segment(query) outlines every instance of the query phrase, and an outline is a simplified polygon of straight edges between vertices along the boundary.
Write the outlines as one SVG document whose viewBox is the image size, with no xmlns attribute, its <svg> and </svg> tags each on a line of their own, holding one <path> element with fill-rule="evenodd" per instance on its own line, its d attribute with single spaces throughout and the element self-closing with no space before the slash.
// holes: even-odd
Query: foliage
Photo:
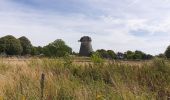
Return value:
<svg viewBox="0 0 170 100">
<path fill-rule="evenodd" d="M 170 58 L 170 46 L 168 46 L 165 52 L 165 56 L 168 58 Z"/>
<path fill-rule="evenodd" d="M 96 53 L 93 53 L 91 57 L 91 61 L 96 64 L 99 64 L 103 62 L 103 60 L 99 52 L 94 52 Z"/>
<path fill-rule="evenodd" d="M 109 56 L 106 50 L 102 49 L 95 51 L 98 52 L 99 55 L 103 58 L 109 58 Z"/>
<path fill-rule="evenodd" d="M 124 53 L 125 57 L 125 59 L 133 60 L 137 59 L 138 60 L 148 60 L 153 58 L 153 56 L 148 54 L 145 54 L 144 52 L 137 50 L 135 52 L 128 50 L 128 51 Z"/>
<path fill-rule="evenodd" d="M 19 38 L 22 48 L 23 48 L 22 55 L 26 55 L 31 53 L 32 44 L 31 43 L 29 39 L 24 36 L 23 36 Z"/>
<path fill-rule="evenodd" d="M 31 49 L 31 55 L 32 55 L 35 56 L 33 55 L 38 55 L 38 53 L 36 47 L 33 46 Z"/>
<path fill-rule="evenodd" d="M 72 57 L 68 54 L 67 54 L 63 57 L 64 61 L 64 66 L 67 67 L 71 67 L 73 63 L 73 57 Z"/>
<path fill-rule="evenodd" d="M 108 59 L 116 59 L 116 55 L 114 51 L 112 50 L 108 50 L 100 49 L 96 51 L 100 56 L 100 57 Z"/>
<path fill-rule="evenodd" d="M 114 51 L 112 50 L 107 50 L 107 54 L 108 53 L 110 59 L 116 59 L 116 55 Z"/>
<path fill-rule="evenodd" d="M 161 54 L 163 53 L 160 54 L 155 57 L 162 58 L 166 58 L 165 54 Z"/>
<path fill-rule="evenodd" d="M 38 55 L 44 54 L 43 53 L 43 47 L 39 46 L 37 47 L 32 47 L 31 50 L 31 55 L 35 55 L 33 56 Z"/>
<path fill-rule="evenodd" d="M 36 55 L 41 56 L 39 55 L 44 55 L 50 57 L 62 57 L 68 54 L 72 54 L 72 49 L 68 46 L 67 46 L 63 40 L 59 39 L 58 39 L 55 41 L 44 47 L 38 46 L 39 47 L 33 46 L 32 45 L 29 39 L 24 36 L 23 36 L 18 39 L 17 40 L 14 36 L 10 35 L 6 35 L 8 36 L 5 36 L 1 38 L 0 39 L 0 51 L 1 55 L 26 55 L 30 54 L 34 56 Z"/>
<path fill-rule="evenodd" d="M 78 53 L 72 52 L 72 48 L 71 48 L 67 45 L 66 45 L 64 41 L 60 39 L 55 40 L 54 42 L 50 43 L 47 45 L 43 47 L 39 46 L 37 47 L 32 45 L 30 41 L 27 37 L 23 36 L 18 39 L 17 39 L 11 35 L 7 35 L 7 36 L 0 38 L 0 54 L 1 56 L 12 55 L 27 55 L 29 54 L 33 56 L 37 56 L 56 57 L 63 57 L 67 55 L 71 55 L 71 54 L 76 56 L 80 55 Z M 108 59 L 119 59 L 136 60 L 148 60 L 153 58 L 153 56 L 148 54 L 145 54 L 144 52 L 137 50 L 135 52 L 131 51 L 126 51 L 128 52 L 122 53 L 120 52 L 116 53 L 112 50 L 110 50 L 100 49 L 96 51 L 100 56 L 101 58 Z M 165 53 L 165 56 L 168 58 L 170 54 L 170 47 L 168 47 Z M 93 52 L 89 55 L 91 56 L 93 53 Z"/>
<path fill-rule="evenodd" d="M 135 56 L 134 52 L 130 51 L 126 51 L 128 52 L 125 52 L 125 55 L 126 59 L 134 59 L 134 54 Z"/>
<path fill-rule="evenodd" d="M 135 51 L 134 58 L 135 59 L 144 59 L 145 54 L 141 51 Z"/>
<path fill-rule="evenodd" d="M 7 35 L 7 36 L 0 38 L 0 49 L 1 53 L 4 52 L 8 55 L 20 55 L 22 52 L 23 51 L 20 41 L 11 35 Z"/>
<path fill-rule="evenodd" d="M 63 40 L 59 39 L 56 40 L 43 48 L 44 50 L 44 52 L 45 56 L 52 57 L 62 57 L 66 55 L 67 54 L 71 54 L 72 53 L 72 49 L 68 46 L 67 46 Z"/>
</svg>

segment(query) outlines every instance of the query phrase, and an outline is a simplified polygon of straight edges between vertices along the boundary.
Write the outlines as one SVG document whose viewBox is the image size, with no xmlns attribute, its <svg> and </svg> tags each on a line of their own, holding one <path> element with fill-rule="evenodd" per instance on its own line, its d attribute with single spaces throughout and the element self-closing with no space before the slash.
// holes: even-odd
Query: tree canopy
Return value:
<svg viewBox="0 0 170 100">
<path fill-rule="evenodd" d="M 0 39 L 0 49 L 1 53 L 6 53 L 8 55 L 20 55 L 22 52 L 23 51 L 20 41 L 13 36 L 12 35 L 9 35 L 5 36 L 1 38 Z"/>
<path fill-rule="evenodd" d="M 44 47 L 44 52 L 45 56 L 52 57 L 62 57 L 66 55 L 67 54 L 71 54 L 72 53 L 72 49 L 68 46 L 67 46 L 63 40 L 59 39 L 56 40 L 48 45 Z"/>
<path fill-rule="evenodd" d="M 112 50 L 108 50 L 100 49 L 96 51 L 100 56 L 100 57 L 110 59 L 116 59 L 116 55 L 114 51 Z"/>
<path fill-rule="evenodd" d="M 23 55 L 21 56 L 30 55 L 34 55 L 32 56 L 40 55 L 44 55 L 50 57 L 62 57 L 68 54 L 71 54 L 72 53 L 72 49 L 67 45 L 66 44 L 62 39 L 58 39 L 53 42 L 48 44 L 48 45 L 43 47 L 39 46 L 37 47 L 32 45 L 30 40 L 27 37 L 23 36 L 17 39 L 13 36 L 12 35 L 8 35 L 6 36 L 5 36 L 1 38 L 0 39 L 0 52 L 1 54 L 12 55 Z"/>
<path fill-rule="evenodd" d="M 135 52 L 128 50 L 128 51 L 124 53 L 125 57 L 125 59 L 133 60 L 137 59 L 135 60 L 145 60 L 153 58 L 153 56 L 145 53 L 141 51 L 137 50 Z"/>
<path fill-rule="evenodd" d="M 23 49 L 22 54 L 23 55 L 31 54 L 32 45 L 29 39 L 24 36 L 23 36 L 19 38 L 21 45 Z"/>
</svg>

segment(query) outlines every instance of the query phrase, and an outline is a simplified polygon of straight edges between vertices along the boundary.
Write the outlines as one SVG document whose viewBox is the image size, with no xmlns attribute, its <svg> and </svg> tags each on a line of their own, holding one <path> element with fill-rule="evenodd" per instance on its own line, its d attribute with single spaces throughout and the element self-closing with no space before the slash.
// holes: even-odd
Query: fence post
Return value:
<svg viewBox="0 0 170 100">
<path fill-rule="evenodd" d="M 41 100 L 43 100 L 44 96 L 44 85 L 45 79 L 45 75 L 46 74 L 42 73 L 40 82 L 41 88 Z"/>
</svg>

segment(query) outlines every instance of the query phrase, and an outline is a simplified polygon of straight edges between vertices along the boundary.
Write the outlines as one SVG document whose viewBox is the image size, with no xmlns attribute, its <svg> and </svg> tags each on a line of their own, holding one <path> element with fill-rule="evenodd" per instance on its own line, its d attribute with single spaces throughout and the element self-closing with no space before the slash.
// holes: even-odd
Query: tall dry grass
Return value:
<svg viewBox="0 0 170 100">
<path fill-rule="evenodd" d="M 104 62 L 80 64 L 73 63 L 72 59 L 68 58 L 60 59 L 46 59 L 48 58 L 23 60 L 18 59 L 10 60 L 6 58 L 4 59 L 0 59 L 0 96 L 5 100 L 20 100 L 24 99 L 29 100 L 41 100 L 42 95 L 41 82 L 41 76 L 43 72 L 45 74 L 43 94 L 43 99 L 46 100 L 156 100 L 154 99 L 161 100 L 168 100 L 170 96 L 170 62 L 160 59 L 156 59 L 148 63 L 133 64 L 127 63 L 116 62 L 116 61 L 108 63 Z"/>
</svg>

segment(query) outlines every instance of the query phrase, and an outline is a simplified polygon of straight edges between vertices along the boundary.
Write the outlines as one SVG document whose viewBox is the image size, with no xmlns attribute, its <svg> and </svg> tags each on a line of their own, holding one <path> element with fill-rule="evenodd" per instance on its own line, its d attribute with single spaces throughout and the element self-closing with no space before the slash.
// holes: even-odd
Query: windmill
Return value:
<svg viewBox="0 0 170 100">
<path fill-rule="evenodd" d="M 92 40 L 89 36 L 84 36 L 78 41 L 82 43 L 81 44 L 79 54 L 81 56 L 91 56 L 89 55 L 93 52 L 92 45 L 91 44 Z"/>
</svg>

